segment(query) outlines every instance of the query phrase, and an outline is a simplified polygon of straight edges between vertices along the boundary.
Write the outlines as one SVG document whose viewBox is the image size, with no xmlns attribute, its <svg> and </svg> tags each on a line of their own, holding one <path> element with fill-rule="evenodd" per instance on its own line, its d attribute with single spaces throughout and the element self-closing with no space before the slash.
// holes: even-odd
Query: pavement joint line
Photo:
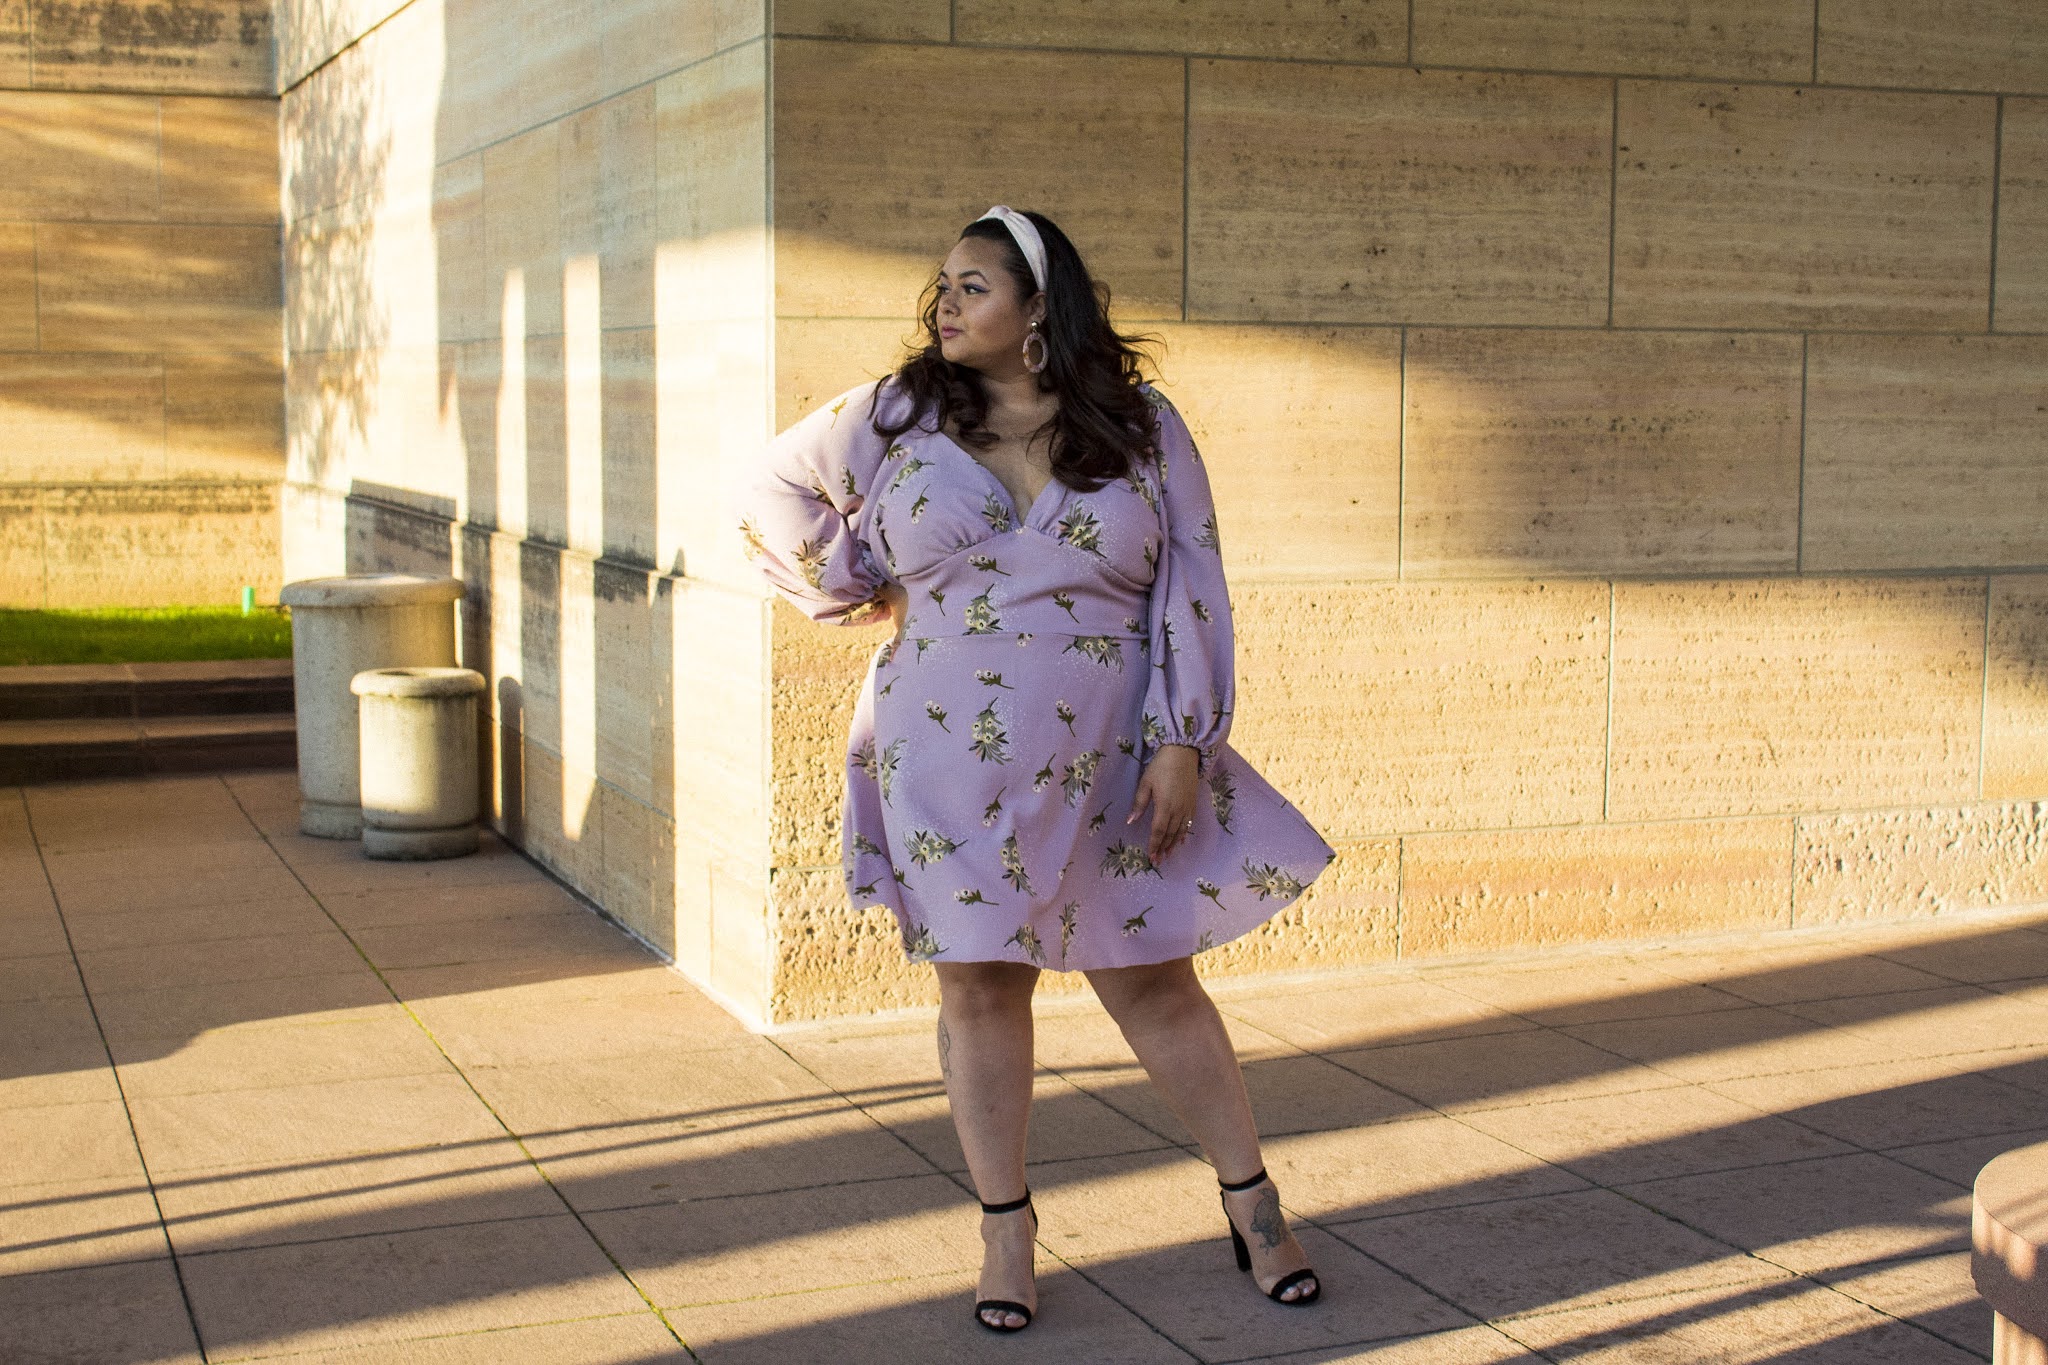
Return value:
<svg viewBox="0 0 2048 1365">
<path fill-rule="evenodd" d="M 659 1320 L 693 1362 L 702 1360 L 660 1312 L 658 1306 L 561 1190 L 521 1137 L 478 1089 L 466 1071 L 449 1054 L 435 1033 L 393 986 L 353 934 L 346 930 L 300 873 L 277 848 L 269 831 L 262 828 L 243 804 L 240 795 L 223 783 L 233 802 L 302 887 L 427 1040 L 432 1044 L 478 1102 L 509 1138 L 607 1262 Z"/>
<path fill-rule="evenodd" d="M 259 1251 L 364 1241 L 379 1238 L 399 1238 L 419 1233 L 438 1232 L 470 1227 L 499 1226 L 559 1219 L 562 1213 L 545 1213 L 509 1215 L 395 1227 L 365 1231 L 337 1233 L 329 1236 L 290 1238 L 252 1242 L 242 1245 L 196 1248 L 180 1253 L 189 1259 L 230 1256 Z"/>
<path fill-rule="evenodd" d="M 457 1341 L 521 1331 L 537 1327 L 557 1326 L 591 1322 L 624 1321 L 647 1316 L 659 1317 L 659 1310 L 639 1312 L 604 1314 L 542 1320 L 462 1331 L 429 1334 L 391 1339 L 378 1345 L 409 1345 L 426 1342 Z M 360 1349 L 352 1347 L 315 1346 L 307 1349 L 275 1353 L 215 1357 L 217 1365 L 240 1365 L 245 1362 L 300 1359 L 309 1356 L 330 1356 L 337 1350 Z"/>
<path fill-rule="evenodd" d="M 52 905 L 65 938 L 73 972 L 94 1025 L 110 1077 L 119 1098 L 131 1146 L 157 1216 L 157 1226 L 186 1316 L 186 1324 L 201 1362 L 209 1361 L 206 1343 L 200 1329 L 177 1249 L 172 1241 L 148 1159 L 135 1128 L 133 1110 L 88 981 L 80 963 L 68 920 L 39 841 L 35 834 L 35 812 L 25 790 L 16 787 L 14 793 Z"/>
</svg>

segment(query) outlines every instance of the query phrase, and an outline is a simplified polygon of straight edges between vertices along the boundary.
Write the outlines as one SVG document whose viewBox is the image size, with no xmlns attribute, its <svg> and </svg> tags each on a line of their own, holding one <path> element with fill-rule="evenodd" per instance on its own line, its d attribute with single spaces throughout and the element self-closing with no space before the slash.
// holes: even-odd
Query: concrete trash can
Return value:
<svg viewBox="0 0 2048 1365">
<path fill-rule="evenodd" d="M 454 604 L 463 594 L 462 582 L 450 577 L 382 574 L 306 580 L 284 586 L 279 602 L 292 609 L 295 698 L 303 834 L 349 840 L 361 834 L 357 698 L 349 690 L 353 676 L 368 669 L 413 666 L 444 667 L 456 664 Z"/>
<path fill-rule="evenodd" d="M 477 705 L 487 683 L 479 673 L 461 668 L 418 667 L 367 670 L 355 676 L 350 685 L 360 704 L 360 789 L 364 854 L 377 859 L 433 859 L 455 857 L 475 852 L 479 842 Z"/>
</svg>

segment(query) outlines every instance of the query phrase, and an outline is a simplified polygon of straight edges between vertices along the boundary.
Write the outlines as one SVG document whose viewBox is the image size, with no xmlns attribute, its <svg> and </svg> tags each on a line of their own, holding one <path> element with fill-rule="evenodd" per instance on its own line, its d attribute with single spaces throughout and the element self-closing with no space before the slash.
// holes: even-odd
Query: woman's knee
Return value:
<svg viewBox="0 0 2048 1365">
<path fill-rule="evenodd" d="M 1209 1006 L 1208 998 L 1187 957 L 1156 964 L 1098 970 L 1087 974 L 1092 987 L 1113 1019 L 1122 1027 L 1173 1018 Z"/>
<path fill-rule="evenodd" d="M 937 963 L 944 1013 L 955 1018 L 996 1017 L 1028 1012 L 1038 973 L 1036 968 L 1021 964 L 997 962 Z"/>
</svg>

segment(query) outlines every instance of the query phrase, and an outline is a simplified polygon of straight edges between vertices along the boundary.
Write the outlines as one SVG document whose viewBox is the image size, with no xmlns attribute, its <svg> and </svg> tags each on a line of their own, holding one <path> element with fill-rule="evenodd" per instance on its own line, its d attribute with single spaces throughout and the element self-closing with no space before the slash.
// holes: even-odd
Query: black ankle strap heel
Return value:
<svg viewBox="0 0 2048 1365">
<path fill-rule="evenodd" d="M 1284 1276 L 1265 1292 L 1268 1298 L 1289 1307 L 1305 1306 L 1316 1301 L 1320 1293 L 1320 1285 L 1312 1268 L 1303 1268 Z M 1246 1192 L 1266 1183 L 1270 1177 L 1262 1167 L 1256 1174 L 1242 1182 L 1232 1183 L 1219 1182 L 1219 1199 L 1223 1206 L 1238 1268 L 1249 1274 L 1252 1270 L 1252 1262 L 1248 1247 L 1230 1215 L 1226 1194 Z M 1293 1299 L 1282 1297 L 1286 1290 L 1305 1282 L 1311 1287 Z"/>
<path fill-rule="evenodd" d="M 1031 1308 L 1015 1301 L 996 1299 L 981 1299 L 974 1306 L 974 1320 L 988 1330 L 1003 1333 L 1020 1331 L 1029 1326 L 1033 1315 Z M 1038 1222 L 1029 1189 L 1020 1199 L 994 1205 L 982 1200 L 980 1206 L 983 1213 L 997 1215 L 1030 1209 L 1034 1233 Z M 990 1321 L 983 1313 L 990 1310 L 1017 1314 L 1024 1320 L 1015 1326 Z"/>
</svg>

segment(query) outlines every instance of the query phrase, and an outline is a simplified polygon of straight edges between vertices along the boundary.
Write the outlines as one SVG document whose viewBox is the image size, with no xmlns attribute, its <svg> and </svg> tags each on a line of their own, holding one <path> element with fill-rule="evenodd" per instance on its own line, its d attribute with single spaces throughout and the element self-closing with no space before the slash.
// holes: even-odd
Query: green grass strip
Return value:
<svg viewBox="0 0 2048 1365">
<path fill-rule="evenodd" d="M 290 615 L 282 608 L 262 607 L 244 617 L 239 607 L 179 607 L 142 609 L 46 610 L 0 610 L 0 666 L 222 660 L 291 657 Z"/>
</svg>

